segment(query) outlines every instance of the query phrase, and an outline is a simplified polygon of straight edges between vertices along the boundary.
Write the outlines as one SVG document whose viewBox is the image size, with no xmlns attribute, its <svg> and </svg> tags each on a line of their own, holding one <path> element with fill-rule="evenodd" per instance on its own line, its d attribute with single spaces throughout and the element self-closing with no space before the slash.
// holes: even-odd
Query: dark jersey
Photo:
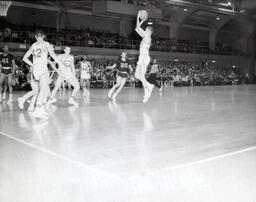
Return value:
<svg viewBox="0 0 256 202">
<path fill-rule="evenodd" d="M 1 56 L 0 54 L 0 62 L 3 68 L 4 67 L 12 67 L 12 60 L 15 58 L 10 54 L 9 53 L 6 55 L 2 54 Z"/>
<path fill-rule="evenodd" d="M 128 61 L 125 61 L 125 62 L 121 60 L 117 60 L 119 61 L 115 64 L 117 64 L 117 68 L 118 72 L 127 72 L 128 74 L 129 70 L 129 65 L 130 65 Z"/>
<path fill-rule="evenodd" d="M 117 65 L 117 76 L 119 76 L 123 78 L 128 78 L 129 74 L 129 67 L 130 63 L 127 61 L 122 61 L 121 59 L 116 63 Z"/>
</svg>

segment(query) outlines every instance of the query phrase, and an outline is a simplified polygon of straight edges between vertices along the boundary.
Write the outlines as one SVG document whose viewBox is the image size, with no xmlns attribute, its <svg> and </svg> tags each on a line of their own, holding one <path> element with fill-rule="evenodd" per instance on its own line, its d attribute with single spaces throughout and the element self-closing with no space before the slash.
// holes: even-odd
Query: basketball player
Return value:
<svg viewBox="0 0 256 202">
<path fill-rule="evenodd" d="M 89 95 L 89 91 L 88 90 L 90 86 L 90 80 L 91 76 L 90 74 L 92 70 L 92 66 L 90 62 L 87 60 L 87 56 L 85 55 L 84 54 L 82 61 L 80 63 L 80 82 L 81 86 L 84 91 L 84 96 L 85 96 Z"/>
<path fill-rule="evenodd" d="M 12 86 L 12 76 L 14 72 L 15 68 L 15 60 L 13 56 L 8 51 L 8 46 L 4 46 L 3 53 L 4 54 L 0 55 L 0 63 L 2 67 L 1 69 L 0 76 L 0 101 L 1 103 L 2 99 L 6 99 L 6 93 L 3 93 L 3 97 L 2 94 L 2 86 L 5 79 L 7 79 L 7 82 L 9 90 L 9 97 L 8 102 L 11 102 L 12 100 L 13 87 Z"/>
<path fill-rule="evenodd" d="M 49 103 L 51 104 L 57 101 L 57 99 L 53 97 L 56 95 L 56 94 L 61 85 L 64 80 L 68 82 L 72 87 L 73 85 L 73 89 L 71 97 L 69 99 L 68 103 L 72 105 L 78 106 L 78 104 L 74 99 L 78 92 L 80 87 L 79 84 L 79 83 L 75 75 L 74 58 L 70 53 L 71 52 L 71 48 L 69 47 L 65 47 L 64 50 L 64 54 L 59 55 L 58 58 L 62 63 L 63 65 L 63 69 L 61 66 L 58 70 L 58 77 L 55 83 L 54 89 L 52 91 L 50 95 L 50 98 L 48 102 Z"/>
<path fill-rule="evenodd" d="M 160 84 L 158 83 L 156 77 L 157 79 L 157 75 L 159 71 L 159 66 L 156 59 L 153 59 L 153 63 L 150 70 L 148 79 L 146 80 L 150 81 L 148 82 L 159 88 L 159 91 L 162 91 L 162 88 Z"/>
<path fill-rule="evenodd" d="M 108 69 L 112 69 L 117 68 L 116 83 L 111 89 L 108 94 L 108 97 L 113 99 L 111 100 L 115 101 L 116 99 L 116 97 L 120 92 L 124 86 L 126 82 L 128 77 L 129 77 L 129 71 L 132 72 L 132 68 L 130 64 L 127 60 L 127 53 L 122 51 L 121 58 L 117 63 L 112 65 L 113 66 L 108 67 Z"/>
<path fill-rule="evenodd" d="M 147 69 L 148 66 L 150 62 L 149 50 L 151 45 L 151 36 L 153 32 L 153 28 L 149 26 L 144 30 L 143 30 L 141 26 L 146 20 L 146 19 L 140 21 L 140 11 L 137 16 L 137 20 L 136 31 L 142 38 L 142 40 L 140 44 L 139 56 L 139 60 L 138 60 L 136 69 L 135 73 L 135 77 L 142 82 L 142 84 L 144 88 L 144 96 L 143 103 L 146 103 L 150 97 L 154 86 L 147 81 L 145 77 L 145 76 Z"/>
<path fill-rule="evenodd" d="M 48 59 L 48 54 L 58 63 L 59 67 L 60 67 L 64 68 L 62 64 L 54 52 L 53 48 L 48 42 L 44 40 L 45 36 L 44 32 L 40 30 L 39 30 L 35 32 L 35 34 L 36 42 L 32 44 L 32 45 L 29 49 L 25 54 L 23 58 L 23 61 L 32 67 L 32 71 L 35 81 L 38 82 L 39 87 L 39 91 L 34 112 L 33 113 L 34 116 L 40 118 L 47 118 L 48 114 L 45 110 L 45 101 L 47 100 L 47 96 L 49 89 L 49 73 L 47 65 Z M 33 58 L 33 62 L 32 62 L 28 59 L 32 54 Z"/>
</svg>

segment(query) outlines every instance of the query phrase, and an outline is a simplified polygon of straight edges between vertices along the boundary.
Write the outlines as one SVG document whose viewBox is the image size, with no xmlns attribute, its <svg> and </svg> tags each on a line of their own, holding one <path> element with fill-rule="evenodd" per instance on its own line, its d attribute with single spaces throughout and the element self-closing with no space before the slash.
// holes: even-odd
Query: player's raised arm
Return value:
<svg viewBox="0 0 256 202">
<path fill-rule="evenodd" d="M 144 21 L 145 23 L 145 20 L 141 20 L 140 22 L 139 14 L 138 12 L 137 19 L 136 27 L 135 31 L 142 37 L 146 36 L 145 35 L 145 31 L 141 28 L 141 26 L 143 23 Z"/>
<path fill-rule="evenodd" d="M 29 57 L 32 53 L 32 48 L 30 47 L 28 51 L 27 51 L 23 57 L 23 61 L 27 64 L 32 67 L 34 66 L 32 62 L 28 59 Z"/>
</svg>

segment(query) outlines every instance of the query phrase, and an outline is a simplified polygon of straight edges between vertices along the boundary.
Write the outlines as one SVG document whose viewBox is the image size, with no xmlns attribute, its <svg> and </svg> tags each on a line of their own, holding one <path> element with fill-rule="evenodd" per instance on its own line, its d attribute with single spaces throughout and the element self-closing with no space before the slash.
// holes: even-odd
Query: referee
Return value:
<svg viewBox="0 0 256 202">
<path fill-rule="evenodd" d="M 151 67 L 151 69 L 149 73 L 148 79 L 147 79 L 149 83 L 153 84 L 154 85 L 159 88 L 160 91 L 162 91 L 161 85 L 157 82 L 157 75 L 159 71 L 159 66 L 156 59 L 153 59 L 153 63 Z"/>
</svg>

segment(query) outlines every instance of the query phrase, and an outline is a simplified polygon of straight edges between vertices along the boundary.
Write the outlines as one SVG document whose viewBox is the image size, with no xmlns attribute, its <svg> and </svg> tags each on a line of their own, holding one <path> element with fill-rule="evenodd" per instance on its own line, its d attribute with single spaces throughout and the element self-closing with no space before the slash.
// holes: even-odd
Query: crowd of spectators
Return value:
<svg viewBox="0 0 256 202">
<path fill-rule="evenodd" d="M 114 33 L 110 33 L 109 31 L 96 29 L 96 30 L 87 28 L 75 29 L 62 29 L 58 31 L 54 28 L 33 26 L 20 25 L 7 23 L 3 23 L 0 27 L 0 41 L 7 42 L 12 42 L 30 44 L 34 41 L 34 37 L 33 33 L 35 29 L 40 29 L 44 30 L 47 34 L 47 40 L 53 44 L 58 46 L 62 45 L 91 47 L 104 48 L 129 49 L 139 49 L 140 40 L 137 35 L 138 34 L 133 33 L 127 38 L 122 37 L 118 34 Z M 156 51 L 178 52 L 193 53 L 206 54 L 241 55 L 242 53 L 237 50 L 233 50 L 229 47 L 222 44 L 218 44 L 215 51 L 209 50 L 209 44 L 205 42 L 170 39 L 161 39 L 154 36 L 153 39 L 151 50 Z"/>
<path fill-rule="evenodd" d="M 163 61 L 159 61 L 159 72 L 157 78 L 158 82 L 163 86 L 192 86 L 201 85 L 199 86 L 208 85 L 233 85 L 245 83 L 249 83 L 249 75 L 242 75 L 239 68 L 227 69 L 219 68 L 214 64 L 210 64 L 203 62 L 183 62 Z M 96 88 L 109 88 L 113 86 L 115 82 L 116 71 L 114 70 L 107 69 L 107 67 L 113 64 L 115 60 L 104 58 L 96 58 L 88 60 L 92 63 L 91 83 L 91 87 Z M 15 77 L 13 82 L 17 89 L 30 87 L 26 80 L 26 74 L 28 73 L 28 69 L 21 59 L 17 59 L 16 63 L 19 68 L 16 71 Z M 134 74 L 136 66 L 136 61 L 131 61 L 132 66 L 134 71 L 131 74 L 126 85 L 130 87 L 141 86 L 140 82 L 134 78 Z M 79 61 L 81 60 L 82 56 L 75 56 L 75 66 L 78 80 L 80 75 Z M 53 85 L 57 75 L 55 72 L 55 76 L 51 76 Z"/>
<path fill-rule="evenodd" d="M 247 78 L 242 77 L 241 73 L 239 68 L 234 68 L 230 70 L 221 68 L 219 68 L 215 65 L 210 64 L 203 62 L 195 63 L 197 62 L 161 62 L 160 65 L 160 69 L 159 80 L 161 80 L 164 85 L 177 86 L 188 86 L 201 85 L 199 86 L 208 85 L 227 85 L 231 84 L 234 85 L 243 83 L 249 81 L 245 79 Z"/>
</svg>

